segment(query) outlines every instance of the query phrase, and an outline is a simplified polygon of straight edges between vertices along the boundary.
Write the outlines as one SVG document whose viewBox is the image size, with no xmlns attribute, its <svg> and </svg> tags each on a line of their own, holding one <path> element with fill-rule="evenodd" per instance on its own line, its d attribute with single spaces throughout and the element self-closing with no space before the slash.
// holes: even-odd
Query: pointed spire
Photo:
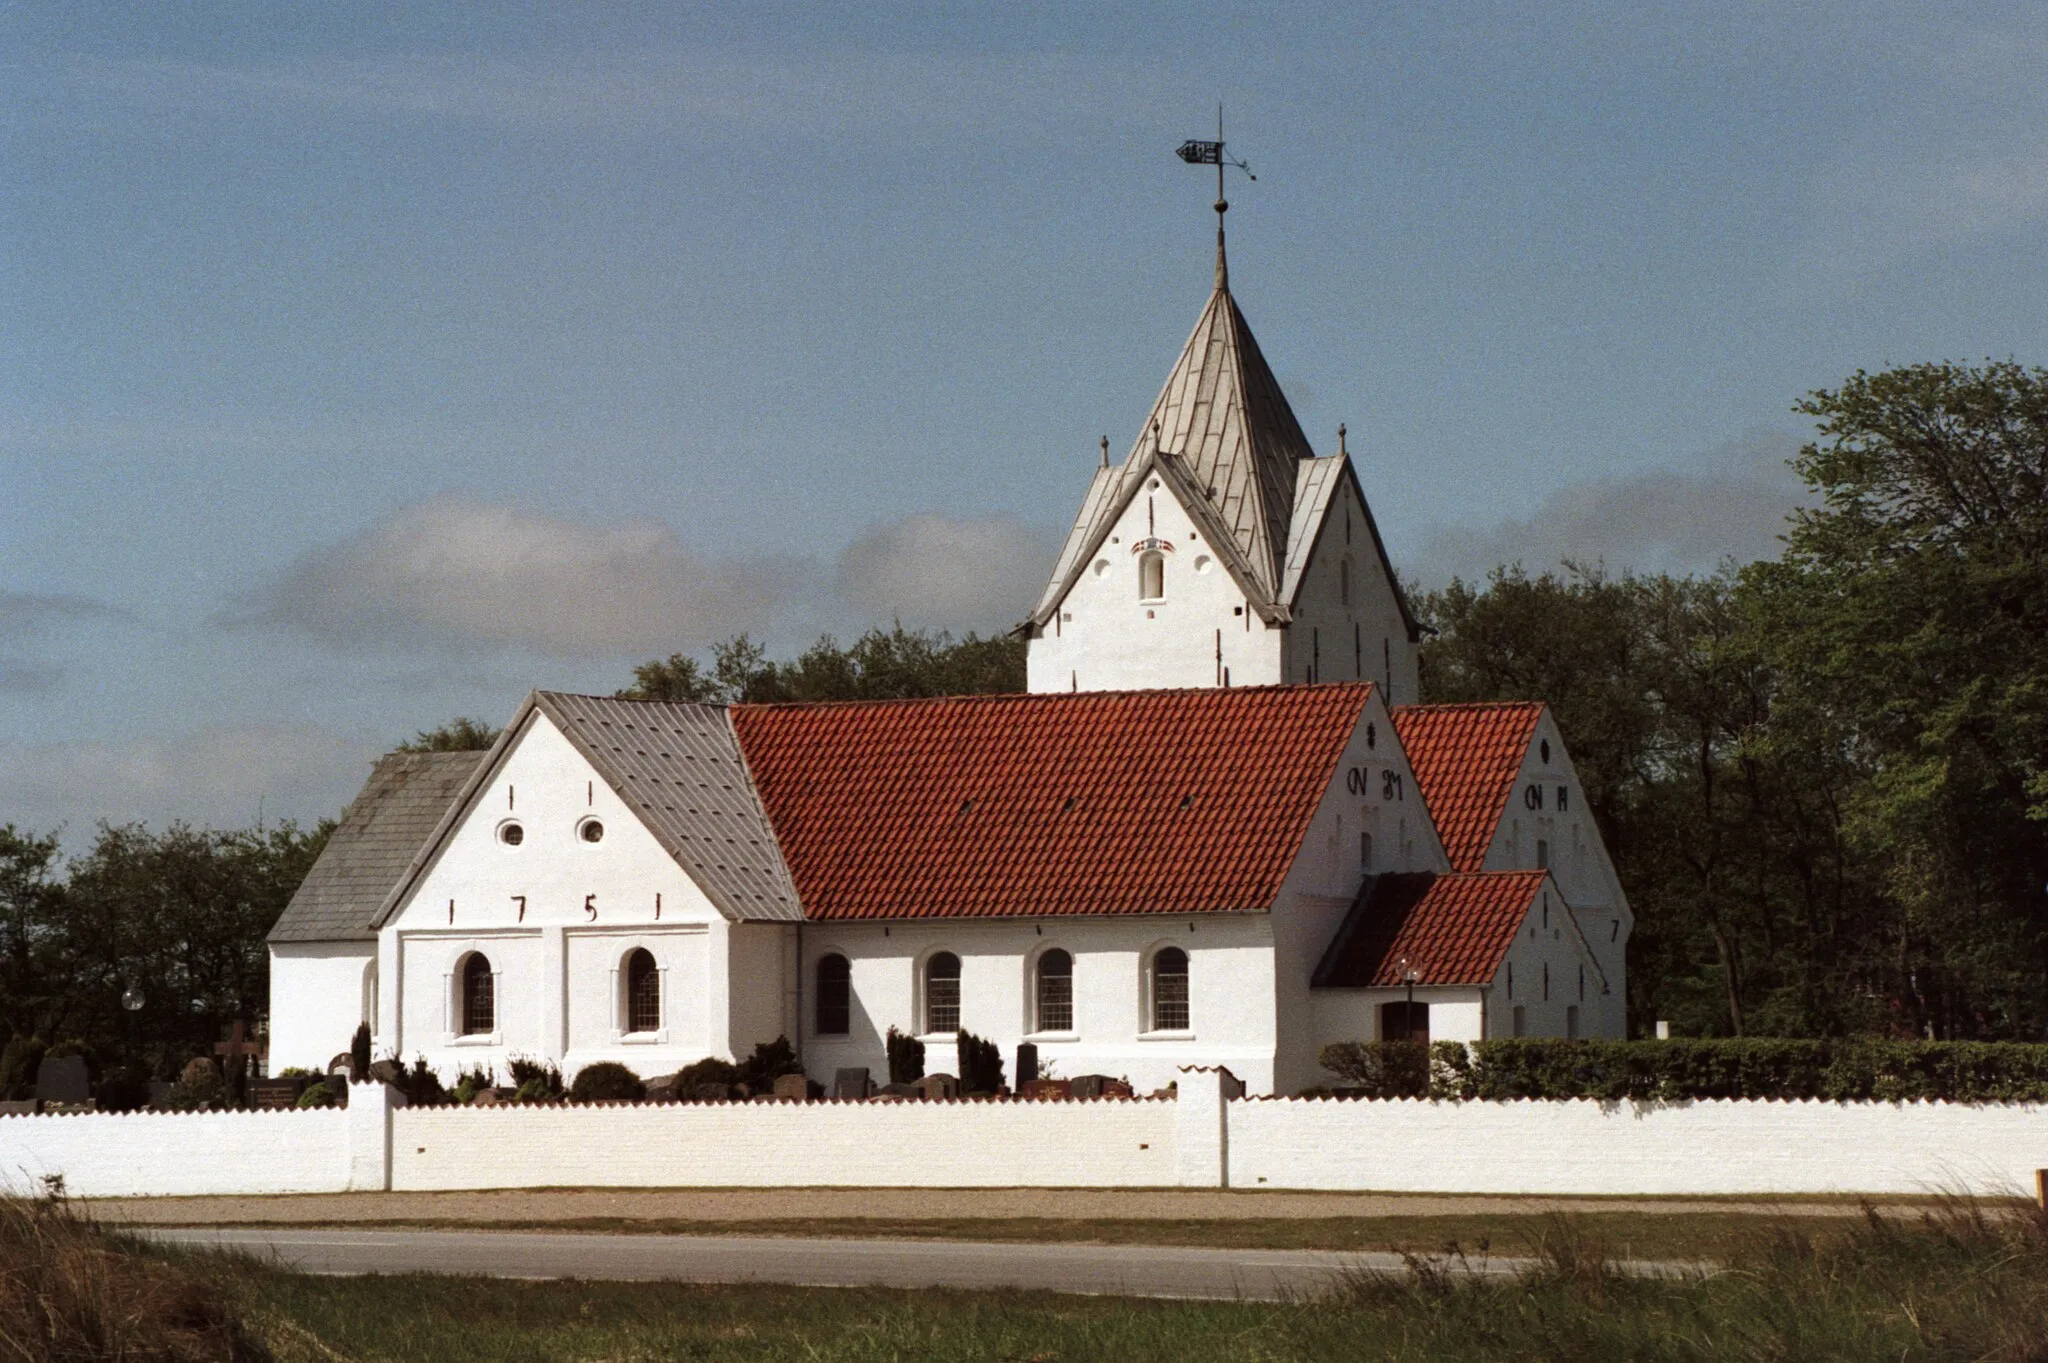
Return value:
<svg viewBox="0 0 2048 1363">
<path fill-rule="evenodd" d="M 1106 434 L 1101 437 L 1100 446 L 1100 468 L 1109 468 L 1109 440 Z"/>
<path fill-rule="evenodd" d="M 1348 453 L 1346 442 L 1347 429 L 1344 423 L 1340 423 L 1338 430 L 1339 457 L 1346 457 Z"/>
</svg>

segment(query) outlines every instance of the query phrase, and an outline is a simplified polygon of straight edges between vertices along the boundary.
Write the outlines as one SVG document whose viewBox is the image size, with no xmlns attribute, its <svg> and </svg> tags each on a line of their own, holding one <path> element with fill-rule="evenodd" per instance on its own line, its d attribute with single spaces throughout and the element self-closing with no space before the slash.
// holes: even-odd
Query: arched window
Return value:
<svg viewBox="0 0 2048 1363">
<path fill-rule="evenodd" d="M 1142 600 L 1158 600 L 1164 597 L 1164 555 L 1157 551 L 1148 551 L 1140 557 L 1140 594 Z"/>
<path fill-rule="evenodd" d="M 644 948 L 637 948 L 628 956 L 625 967 L 625 995 L 626 1031 L 633 1033 L 651 1033 L 661 1029 L 661 982 L 659 969 L 651 953 Z"/>
<path fill-rule="evenodd" d="M 851 1005 L 850 964 L 844 956 L 834 953 L 821 956 L 816 965 L 815 1030 L 820 1035 L 842 1036 L 849 1034 Z"/>
<path fill-rule="evenodd" d="M 494 975 L 489 960 L 481 953 L 471 953 L 464 961 L 461 972 L 461 1031 L 463 1035 L 486 1035 L 495 1031 Z"/>
<path fill-rule="evenodd" d="M 1059 948 L 1045 951 L 1038 959 L 1036 970 L 1036 1030 L 1043 1032 L 1071 1032 L 1074 1026 L 1073 960 L 1069 953 Z"/>
<path fill-rule="evenodd" d="M 937 952 L 927 961 L 925 971 L 925 1032 L 930 1033 L 950 1033 L 959 1031 L 961 1013 L 960 962 L 957 956 L 949 952 Z"/>
<path fill-rule="evenodd" d="M 362 1004 L 360 1021 L 368 1025 L 375 1031 L 378 1026 L 378 964 L 373 956 L 365 965 L 361 984 Z"/>
<path fill-rule="evenodd" d="M 1186 1031 L 1192 1026 L 1189 993 L 1189 961 L 1186 952 L 1176 947 L 1165 947 L 1154 953 L 1151 963 L 1152 1029 L 1156 1031 Z"/>
</svg>

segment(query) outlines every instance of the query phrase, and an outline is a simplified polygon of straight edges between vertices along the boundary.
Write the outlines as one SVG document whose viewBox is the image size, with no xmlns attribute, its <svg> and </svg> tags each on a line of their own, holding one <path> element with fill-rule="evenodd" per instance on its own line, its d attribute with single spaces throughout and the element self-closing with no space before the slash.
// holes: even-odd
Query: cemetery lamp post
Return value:
<svg viewBox="0 0 2048 1363">
<path fill-rule="evenodd" d="M 1406 1001 L 1404 1019 L 1408 1039 L 1412 1040 L 1415 1031 L 1413 1014 L 1415 986 L 1420 977 L 1420 972 L 1413 967 L 1407 957 L 1403 955 L 1397 959 L 1397 968 L 1406 987 Z"/>
</svg>

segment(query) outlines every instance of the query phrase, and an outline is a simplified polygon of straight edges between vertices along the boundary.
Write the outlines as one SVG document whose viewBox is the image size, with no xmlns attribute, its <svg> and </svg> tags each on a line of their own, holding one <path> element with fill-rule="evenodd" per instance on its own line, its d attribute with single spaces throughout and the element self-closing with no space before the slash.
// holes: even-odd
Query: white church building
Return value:
<svg viewBox="0 0 2048 1363">
<path fill-rule="evenodd" d="M 1030 694 L 895 702 L 725 707 L 534 692 L 487 753 L 392 753 L 375 770 L 271 935 L 270 1067 L 325 1067 L 366 1021 L 377 1053 L 424 1059 L 445 1076 L 526 1056 L 575 1069 L 612 1059 L 650 1077 L 786 1036 L 815 1080 L 862 1065 L 884 1078 L 890 1028 L 925 1039 L 929 1069 L 947 1071 L 961 1030 L 996 1042 L 1011 1073 L 1022 1041 L 1060 1076 L 1101 1073 L 1155 1089 L 1190 1064 L 1225 1064 L 1255 1092 L 1289 1093 L 1330 1081 L 1315 1059 L 1334 1040 L 1624 1035 L 1624 955 L 1633 919 L 1553 718 L 1543 704 L 1419 705 L 1419 635 L 1346 450 L 1318 457 L 1303 434 L 1231 294 L 1219 240 L 1215 288 L 1129 455 L 1098 470 L 1026 630 Z"/>
</svg>

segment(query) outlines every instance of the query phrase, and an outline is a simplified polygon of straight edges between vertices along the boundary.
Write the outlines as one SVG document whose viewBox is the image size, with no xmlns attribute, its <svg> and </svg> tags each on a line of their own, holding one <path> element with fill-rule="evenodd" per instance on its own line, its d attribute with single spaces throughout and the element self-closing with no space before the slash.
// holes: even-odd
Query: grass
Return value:
<svg viewBox="0 0 2048 1363">
<path fill-rule="evenodd" d="M 469 1230 L 711 1236 L 950 1240 L 982 1242 L 1132 1244 L 1231 1248 L 1384 1251 L 1421 1253 L 1518 1254 L 1554 1226 L 1555 1215 L 1541 1212 L 1318 1218 L 1158 1219 L 996 1218 L 914 1219 L 877 1217 L 726 1220 L 629 1217 L 576 1217 L 560 1219 L 409 1219 L 293 1221 L 290 1228 Z M 1804 1213 L 1787 1207 L 1774 1215 L 1732 1212 L 1579 1212 L 1570 1220 L 1622 1259 L 1721 1260 L 1752 1246 L 1760 1230 L 1790 1225 L 1822 1244 L 1855 1234 L 1860 1221 L 1855 1215 Z"/>
<path fill-rule="evenodd" d="M 2024 1363 L 2048 1359 L 2048 1218 L 2029 1211 L 1993 1212 L 1960 1202 L 1909 1215 L 1855 1217 L 1816 1236 L 1809 1220 L 1746 1217 L 1749 1234 L 1720 1271 L 1676 1282 L 1619 1276 L 1609 1265 L 1617 1251 L 1583 1215 L 1545 1218 L 1530 1244 L 1495 1246 L 1495 1253 L 1535 1253 L 1539 1265 L 1514 1282 L 1471 1282 L 1420 1256 L 1402 1274 L 1355 1276 L 1328 1299 L 1281 1304 L 1139 1301 L 1009 1292 L 892 1291 L 504 1281 L 444 1277 L 312 1278 L 268 1268 L 250 1259 L 143 1250 L 78 1223 L 22 1247 L 25 1252 L 70 1236 L 137 1281 L 181 1283 L 214 1313 L 207 1319 L 246 1336 L 258 1353 L 5 1352 L 0 1358 L 273 1358 L 285 1363 L 452 1362 L 456 1360 L 988 1360 L 1261 1363 L 1296 1359 L 1427 1360 L 1886 1360 Z M 111 1309 L 122 1293 L 100 1293 Z"/>
</svg>

